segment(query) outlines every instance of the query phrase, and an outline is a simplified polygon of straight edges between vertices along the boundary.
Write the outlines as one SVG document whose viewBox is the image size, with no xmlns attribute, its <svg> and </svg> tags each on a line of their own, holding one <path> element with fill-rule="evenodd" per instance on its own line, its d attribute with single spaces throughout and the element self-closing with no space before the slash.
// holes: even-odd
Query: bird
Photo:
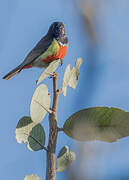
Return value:
<svg viewBox="0 0 129 180">
<path fill-rule="evenodd" d="M 66 34 L 64 22 L 53 22 L 50 26 L 47 33 L 36 45 L 28 54 L 22 63 L 18 66 L 3 77 L 3 79 L 8 80 L 18 73 L 22 71 L 21 70 L 30 68 L 34 67 L 45 68 L 52 62 L 58 59 L 60 59 L 63 64 L 63 60 L 67 52 L 68 44 L 68 38 Z"/>
</svg>

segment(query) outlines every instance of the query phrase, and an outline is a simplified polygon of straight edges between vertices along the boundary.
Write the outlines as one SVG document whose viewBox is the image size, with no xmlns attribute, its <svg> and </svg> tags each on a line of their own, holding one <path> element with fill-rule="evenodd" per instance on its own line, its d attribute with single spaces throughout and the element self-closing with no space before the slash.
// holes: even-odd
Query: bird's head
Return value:
<svg viewBox="0 0 129 180">
<path fill-rule="evenodd" d="M 60 22 L 56 22 L 52 23 L 49 29 L 48 33 L 52 34 L 55 38 L 59 38 L 60 37 L 65 36 L 66 32 L 65 31 L 65 27 L 64 23 Z"/>
</svg>

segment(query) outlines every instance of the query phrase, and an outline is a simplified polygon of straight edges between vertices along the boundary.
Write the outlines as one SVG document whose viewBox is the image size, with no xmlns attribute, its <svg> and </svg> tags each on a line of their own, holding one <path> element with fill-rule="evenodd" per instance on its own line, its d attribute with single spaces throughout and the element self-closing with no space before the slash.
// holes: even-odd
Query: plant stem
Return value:
<svg viewBox="0 0 129 180">
<path fill-rule="evenodd" d="M 59 90 L 57 88 L 57 73 L 53 78 L 53 100 L 52 113 L 49 114 L 49 138 L 48 147 L 47 156 L 47 160 L 46 165 L 47 163 L 46 172 L 46 180 L 55 180 L 56 176 L 55 159 L 56 146 L 58 133 L 57 120 L 57 110 L 58 100 Z"/>
</svg>

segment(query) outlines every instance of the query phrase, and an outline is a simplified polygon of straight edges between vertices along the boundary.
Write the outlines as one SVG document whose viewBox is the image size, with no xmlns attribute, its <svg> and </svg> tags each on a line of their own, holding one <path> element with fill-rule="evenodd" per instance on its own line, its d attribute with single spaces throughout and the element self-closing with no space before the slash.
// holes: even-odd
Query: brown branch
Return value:
<svg viewBox="0 0 129 180">
<path fill-rule="evenodd" d="M 56 146 L 58 133 L 57 118 L 57 110 L 58 100 L 59 90 L 57 88 L 57 73 L 53 78 L 53 99 L 52 112 L 53 113 L 49 114 L 49 138 L 48 147 L 47 156 L 47 160 L 46 165 L 47 163 L 46 174 L 46 180 L 55 180 L 56 176 L 55 159 Z"/>
</svg>

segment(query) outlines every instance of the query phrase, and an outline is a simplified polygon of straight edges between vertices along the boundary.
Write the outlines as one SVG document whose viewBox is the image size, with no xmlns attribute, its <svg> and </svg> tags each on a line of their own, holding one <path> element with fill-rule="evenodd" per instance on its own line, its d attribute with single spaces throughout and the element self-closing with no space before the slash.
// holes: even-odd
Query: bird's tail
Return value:
<svg viewBox="0 0 129 180">
<path fill-rule="evenodd" d="M 8 80 L 16 74 L 20 72 L 23 68 L 22 64 L 20 65 L 11 71 L 3 77 L 3 79 Z"/>
</svg>

